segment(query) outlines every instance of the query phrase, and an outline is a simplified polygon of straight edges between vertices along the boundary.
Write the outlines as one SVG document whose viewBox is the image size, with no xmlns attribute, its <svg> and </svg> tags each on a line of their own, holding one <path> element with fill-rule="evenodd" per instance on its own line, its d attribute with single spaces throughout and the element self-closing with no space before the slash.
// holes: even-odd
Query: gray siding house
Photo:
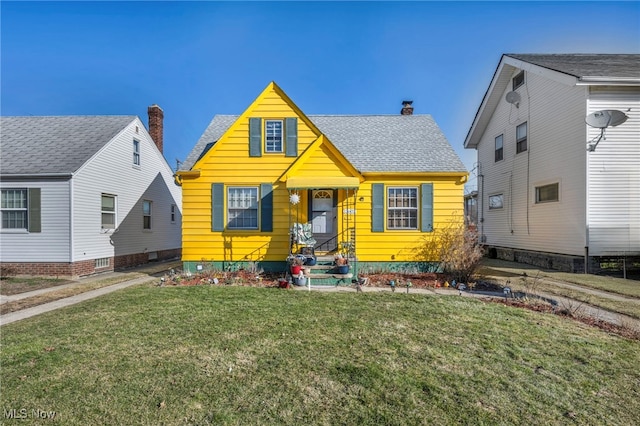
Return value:
<svg viewBox="0 0 640 426">
<path fill-rule="evenodd" d="M 640 257 L 640 54 L 504 54 L 500 61 L 464 142 L 465 148 L 478 150 L 478 226 L 481 238 L 492 256 L 568 271 L 594 270 L 603 259 Z M 600 110 L 619 110 L 628 117 L 623 124 L 607 128 L 596 149 L 588 149 L 588 143 L 598 139 L 601 131 L 585 123 L 588 115 Z"/>
<path fill-rule="evenodd" d="M 140 264 L 153 260 L 179 257 L 181 253 L 181 188 L 175 185 L 172 171 L 162 154 L 163 134 L 163 111 L 156 104 L 149 108 L 149 132 L 137 116 L 37 116 L 0 118 L 0 189 L 1 193 L 0 262 L 5 273 L 56 276 L 81 276 Z"/>
</svg>

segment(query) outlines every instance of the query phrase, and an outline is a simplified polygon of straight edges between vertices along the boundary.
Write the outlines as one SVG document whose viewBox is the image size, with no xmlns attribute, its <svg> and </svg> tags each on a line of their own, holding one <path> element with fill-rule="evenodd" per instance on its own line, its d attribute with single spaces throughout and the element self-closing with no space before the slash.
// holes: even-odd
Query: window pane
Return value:
<svg viewBox="0 0 640 426">
<path fill-rule="evenodd" d="M 282 152 L 282 129 L 283 125 L 282 121 L 278 121 L 268 120 L 266 122 L 265 143 L 267 152 Z"/>
<path fill-rule="evenodd" d="M 106 228 L 111 229 L 115 228 L 115 214 L 109 213 L 102 213 L 102 228 Z"/>
<path fill-rule="evenodd" d="M 527 137 L 527 124 L 526 122 L 516 127 L 516 135 L 518 141 Z"/>
<path fill-rule="evenodd" d="M 540 187 L 536 187 L 536 201 L 537 203 L 557 201 L 559 200 L 559 187 L 558 183 L 554 183 L 556 184 L 547 185 Z"/>
<path fill-rule="evenodd" d="M 500 194 L 498 195 L 494 195 L 489 197 L 489 209 L 499 209 L 503 208 L 503 196 L 504 195 Z"/>
<path fill-rule="evenodd" d="M 227 200 L 228 210 L 228 227 L 231 229 L 258 229 L 258 189 L 254 187 L 237 187 L 235 188 L 228 188 L 228 196 Z"/>
<path fill-rule="evenodd" d="M 387 197 L 387 227 L 390 229 L 417 229 L 418 225 L 418 197 L 417 188 L 388 188 Z"/>
<path fill-rule="evenodd" d="M 111 196 L 104 196 L 103 194 L 102 199 L 102 210 L 105 211 L 115 211 L 115 198 Z"/>
<path fill-rule="evenodd" d="M 148 201 L 143 201 L 143 214 L 146 215 L 150 215 L 151 213 L 151 203 Z"/>
<path fill-rule="evenodd" d="M 11 229 L 27 229 L 27 220 L 26 222 L 27 215 L 27 211 L 2 211 L 2 228 Z"/>
<path fill-rule="evenodd" d="M 14 208 L 27 209 L 27 189 L 19 189 L 15 190 L 3 190 L 1 197 L 1 208 Z"/>
<path fill-rule="evenodd" d="M 115 229 L 116 216 L 115 213 L 115 203 L 116 197 L 111 195 L 107 195 L 103 194 L 101 198 L 101 209 L 102 213 L 101 220 L 101 227 L 104 229 Z"/>
</svg>

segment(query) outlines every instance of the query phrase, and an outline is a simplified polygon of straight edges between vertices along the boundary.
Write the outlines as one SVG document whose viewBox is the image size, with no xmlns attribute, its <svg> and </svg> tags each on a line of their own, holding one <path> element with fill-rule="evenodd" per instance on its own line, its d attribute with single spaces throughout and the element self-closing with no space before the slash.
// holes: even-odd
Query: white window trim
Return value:
<svg viewBox="0 0 640 426">
<path fill-rule="evenodd" d="M 100 198 L 101 214 L 101 229 L 105 230 L 114 229 L 117 227 L 117 196 L 112 194 L 102 193 Z M 102 197 L 108 197 L 113 198 L 114 209 L 113 211 L 103 210 L 102 201 Z M 102 214 L 108 214 L 113 215 L 113 228 L 107 227 L 104 226 L 104 222 L 102 219 Z"/>
<path fill-rule="evenodd" d="M 405 231 L 403 230 L 415 231 L 420 229 L 420 195 L 419 188 L 414 186 L 390 186 L 386 188 L 386 204 L 385 208 L 386 224 L 386 229 L 396 231 Z M 415 197 L 416 207 L 390 207 L 389 204 L 391 190 L 415 190 Z M 399 210 L 415 212 L 415 227 L 399 227 L 391 226 L 389 221 L 390 219 L 390 210 Z M 402 218 L 400 219 L 404 220 L 406 219 Z"/>
<path fill-rule="evenodd" d="M 133 166 L 136 167 L 140 167 L 141 165 L 140 145 L 141 145 L 139 140 L 135 139 L 133 139 Z"/>
<path fill-rule="evenodd" d="M 228 186 L 226 192 L 226 213 L 227 217 L 226 223 L 227 229 L 236 231 L 253 230 L 258 230 L 260 223 L 260 191 L 258 186 Z M 255 190 L 256 198 L 255 204 L 255 208 L 231 208 L 230 197 L 230 191 L 235 190 L 233 191 L 244 189 Z M 243 227 L 231 226 L 232 219 L 231 218 L 231 210 L 248 210 L 250 209 L 256 211 L 256 226 L 248 227 Z"/>
<path fill-rule="evenodd" d="M 273 153 L 278 154 L 284 152 L 284 131 L 285 133 L 284 124 L 284 120 L 278 119 L 265 119 L 264 140 L 264 153 Z M 267 139 L 269 136 L 267 129 L 270 122 L 280 122 L 280 150 L 269 150 L 268 148 Z"/>
<path fill-rule="evenodd" d="M 25 207 L 0 207 L 0 228 L 4 232 L 28 232 L 29 226 L 29 190 L 26 188 L 3 188 L 0 192 L 11 191 L 17 191 L 24 192 L 25 196 Z M 16 228 L 7 228 L 3 227 L 2 220 L 2 212 L 25 212 L 24 227 Z"/>
<path fill-rule="evenodd" d="M 504 133 L 499 134 L 501 135 L 497 135 L 494 139 L 494 162 L 499 162 L 504 160 Z M 496 155 L 498 151 L 497 144 L 498 137 L 499 138 L 501 138 L 501 147 L 499 148 L 501 151 L 501 157 L 498 161 L 496 158 Z"/>
<path fill-rule="evenodd" d="M 528 149 L 528 121 L 526 121 L 516 126 L 516 154 L 523 153 L 521 152 L 526 152 Z M 525 136 L 522 138 L 518 138 L 518 129 L 523 127 L 521 126 L 525 126 L 526 130 Z M 525 149 L 521 150 L 518 149 L 518 145 L 519 146 L 521 142 L 525 142 Z"/>
<path fill-rule="evenodd" d="M 145 199 L 142 204 L 143 230 L 144 231 L 151 231 L 153 228 L 153 203 L 151 200 L 147 200 Z M 145 203 L 149 203 L 149 215 L 145 214 Z M 145 226 L 145 218 L 149 216 L 149 226 L 147 229 Z"/>
</svg>

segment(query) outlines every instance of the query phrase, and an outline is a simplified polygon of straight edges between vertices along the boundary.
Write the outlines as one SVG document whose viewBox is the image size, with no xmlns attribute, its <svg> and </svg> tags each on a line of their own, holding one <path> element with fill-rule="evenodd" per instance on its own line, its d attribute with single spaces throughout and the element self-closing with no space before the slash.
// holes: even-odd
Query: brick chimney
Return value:
<svg viewBox="0 0 640 426">
<path fill-rule="evenodd" d="M 413 101 L 409 100 L 404 100 L 406 101 L 402 101 L 403 107 L 401 110 L 401 115 L 413 115 L 413 109 L 412 105 Z"/>
<path fill-rule="evenodd" d="M 148 123 L 149 133 L 161 153 L 163 153 L 163 111 L 156 103 L 148 107 Z"/>
</svg>

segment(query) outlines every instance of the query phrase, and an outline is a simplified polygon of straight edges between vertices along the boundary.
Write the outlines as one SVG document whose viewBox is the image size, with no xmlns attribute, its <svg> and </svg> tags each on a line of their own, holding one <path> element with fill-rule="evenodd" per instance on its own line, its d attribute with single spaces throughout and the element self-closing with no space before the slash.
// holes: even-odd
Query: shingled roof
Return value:
<svg viewBox="0 0 640 426">
<path fill-rule="evenodd" d="M 467 172 L 465 167 L 438 126 L 430 115 L 309 115 L 307 116 L 359 172 Z M 239 116 L 223 115 L 216 115 L 211 122 L 181 167 L 182 170 L 190 170 L 195 163 L 223 134 Z"/>
<path fill-rule="evenodd" d="M 12 175 L 72 174 L 77 170 L 115 136 L 136 118 L 135 116 L 29 116 L 19 117 L 0 117 L 0 172 L 3 176 Z"/>
<path fill-rule="evenodd" d="M 640 54 L 504 54 L 506 56 L 579 78 L 592 77 L 608 78 L 631 79 L 640 79 Z"/>
</svg>

